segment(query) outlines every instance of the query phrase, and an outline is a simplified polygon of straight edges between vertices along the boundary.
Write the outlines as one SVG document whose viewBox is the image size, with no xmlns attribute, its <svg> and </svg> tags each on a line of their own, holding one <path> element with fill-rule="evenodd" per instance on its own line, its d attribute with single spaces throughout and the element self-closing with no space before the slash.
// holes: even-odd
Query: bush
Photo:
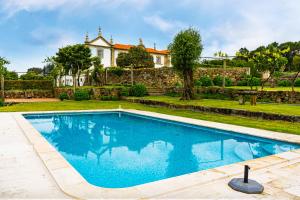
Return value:
<svg viewBox="0 0 300 200">
<path fill-rule="evenodd" d="M 89 91 L 85 90 L 76 90 L 74 94 L 74 100 L 79 101 L 84 100 L 88 100 L 90 99 L 90 95 Z"/>
<path fill-rule="evenodd" d="M 248 83 L 247 79 L 242 79 L 244 80 L 241 80 L 237 82 L 237 86 L 247 86 L 248 84 Z"/>
<path fill-rule="evenodd" d="M 130 95 L 133 96 L 138 97 L 142 97 L 146 95 L 147 95 L 147 89 L 145 85 L 141 84 L 135 84 L 137 85 L 133 85 L 130 90 Z"/>
<path fill-rule="evenodd" d="M 121 89 L 121 96 L 127 97 L 127 95 L 128 97 L 130 93 L 129 88 L 125 87 Z"/>
<path fill-rule="evenodd" d="M 292 85 L 291 81 L 287 80 L 282 80 L 278 82 L 278 86 L 283 87 L 288 87 Z"/>
<path fill-rule="evenodd" d="M 195 82 L 196 86 L 200 86 L 207 87 L 212 86 L 212 81 L 210 77 L 208 76 L 201 76 L 203 77 L 199 77 L 201 78 Z"/>
<path fill-rule="evenodd" d="M 295 87 L 300 87 L 300 78 L 296 80 L 295 83 Z"/>
<path fill-rule="evenodd" d="M 68 94 L 64 92 L 59 95 L 59 98 L 62 102 L 64 100 L 68 100 L 69 98 Z"/>
<path fill-rule="evenodd" d="M 4 105 L 4 99 L 0 97 L 0 107 L 3 107 Z"/>
<path fill-rule="evenodd" d="M 118 101 L 119 99 L 120 98 L 116 96 L 112 96 L 106 95 L 107 96 L 102 96 L 99 98 L 103 101 Z"/>
<path fill-rule="evenodd" d="M 219 75 L 217 76 L 213 79 L 213 82 L 216 87 L 217 86 L 222 86 L 223 82 L 223 77 Z"/>
<path fill-rule="evenodd" d="M 251 86 L 249 87 L 254 86 L 260 86 L 261 84 L 261 79 L 256 77 L 253 77 L 251 81 L 250 77 L 248 80 L 248 86 Z"/>
<path fill-rule="evenodd" d="M 121 67 L 110 67 L 109 70 L 110 72 L 118 76 L 118 77 L 122 76 L 123 72 L 124 74 L 124 69 Z"/>
<path fill-rule="evenodd" d="M 226 77 L 225 80 L 225 84 L 228 88 L 229 87 L 233 85 L 233 82 L 230 78 Z"/>
<path fill-rule="evenodd" d="M 213 79 L 213 80 L 214 85 L 217 86 L 221 86 L 219 87 L 223 86 L 223 77 L 219 75 L 217 76 Z M 232 80 L 230 78 L 226 77 L 225 78 L 225 86 L 232 86 L 233 84 Z"/>
<path fill-rule="evenodd" d="M 53 81 L 47 80 L 6 80 L 5 83 L 5 90 L 30 90 L 34 89 L 41 90 L 52 90 L 53 88 Z"/>
</svg>

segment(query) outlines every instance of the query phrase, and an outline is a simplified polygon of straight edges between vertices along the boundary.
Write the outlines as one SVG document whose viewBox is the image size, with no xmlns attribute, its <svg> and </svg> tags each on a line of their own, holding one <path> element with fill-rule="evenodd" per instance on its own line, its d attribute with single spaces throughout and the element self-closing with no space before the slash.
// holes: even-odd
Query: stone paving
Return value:
<svg viewBox="0 0 300 200">
<path fill-rule="evenodd" d="M 40 159 L 37 155 L 32 146 L 27 140 L 23 133 L 15 121 L 12 115 L 5 113 L 0 114 L 0 198 L 10 198 L 21 199 L 25 198 L 34 199 L 32 198 L 64 199 L 68 198 L 59 188 Z"/>
<path fill-rule="evenodd" d="M 296 150 L 275 155 L 225 166 L 150 183 L 129 188 L 119 189 L 110 189 L 93 186 L 86 182 L 44 138 L 18 113 L 0 113 L 0 198 L 41 198 L 62 199 L 69 198 L 65 193 L 73 197 L 80 199 L 102 199 L 106 198 L 115 199 L 119 198 L 134 199 L 295 199 L 300 200 L 300 150 Z M 175 120 L 187 120 L 191 123 L 199 124 L 204 123 L 208 126 L 212 126 L 227 129 L 237 129 L 249 134 L 255 130 L 255 134 L 261 134 L 276 139 L 283 139 L 300 142 L 299 136 L 266 131 L 216 123 L 164 115 L 140 111 L 126 111 L 131 112 L 150 115 L 160 117 L 170 117 Z M 263 184 L 265 188 L 264 194 L 256 195 L 249 195 L 237 192 L 227 186 L 228 182 L 234 177 L 242 177 L 243 167 L 247 163 L 251 168 L 250 174 L 250 178 L 254 179 Z"/>
</svg>

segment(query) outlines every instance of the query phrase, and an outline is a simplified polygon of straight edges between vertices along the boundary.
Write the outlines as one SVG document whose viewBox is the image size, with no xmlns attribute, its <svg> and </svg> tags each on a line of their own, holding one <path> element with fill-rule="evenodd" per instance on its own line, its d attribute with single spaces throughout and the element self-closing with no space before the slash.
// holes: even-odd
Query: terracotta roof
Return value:
<svg viewBox="0 0 300 200">
<path fill-rule="evenodd" d="M 165 55 L 169 54 L 169 51 L 167 50 L 157 50 L 153 48 L 146 48 L 146 51 L 150 53 L 160 54 L 164 54 Z M 124 50 L 128 50 L 135 45 L 119 44 L 115 44 L 112 46 L 116 49 Z"/>
</svg>

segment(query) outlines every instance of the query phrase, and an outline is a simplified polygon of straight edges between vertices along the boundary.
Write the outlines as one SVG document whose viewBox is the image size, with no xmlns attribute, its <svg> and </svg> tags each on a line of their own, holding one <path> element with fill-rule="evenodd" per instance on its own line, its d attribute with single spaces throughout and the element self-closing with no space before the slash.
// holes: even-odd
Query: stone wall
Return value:
<svg viewBox="0 0 300 200">
<path fill-rule="evenodd" d="M 257 91 L 257 100 L 259 101 L 263 101 L 279 103 L 295 103 L 299 104 L 300 102 L 300 92 L 284 91 Z M 236 89 L 228 88 L 223 89 L 219 87 L 203 87 L 199 88 L 195 88 L 195 93 L 200 94 L 221 94 L 233 100 L 237 100 L 241 92 L 246 91 L 244 90 L 240 90 Z M 165 89 L 165 93 L 181 93 L 183 89 L 179 88 L 167 88 L 169 89 Z"/>
<path fill-rule="evenodd" d="M 26 90 L 22 91 L 14 90 L 7 90 L 9 91 L 5 91 L 5 98 L 12 99 L 29 98 L 52 98 L 54 97 L 53 92 L 52 90 Z"/>
<path fill-rule="evenodd" d="M 128 101 L 138 103 L 159 107 L 166 107 L 171 109 L 180 110 L 189 110 L 199 112 L 208 112 L 227 115 L 233 115 L 251 117 L 259 118 L 269 120 L 279 120 L 293 122 L 300 122 L 300 116 L 293 116 L 277 114 L 268 113 L 243 110 L 224 108 L 208 107 L 204 106 L 184 105 L 174 104 L 170 103 L 151 100 L 141 99 L 128 99 Z"/>
<path fill-rule="evenodd" d="M 180 78 L 173 68 L 164 67 L 160 68 L 138 69 L 134 70 L 134 83 L 140 83 L 144 84 L 148 87 L 153 87 L 164 88 L 171 87 L 175 86 L 177 82 L 182 82 Z M 107 84 L 131 84 L 131 71 L 127 68 L 120 77 L 111 72 L 107 70 Z M 208 75 L 213 78 L 218 75 L 223 75 L 224 70 L 221 68 L 200 68 L 195 71 L 194 76 L 195 80 L 199 79 L 199 77 L 204 75 Z M 231 78 L 235 82 L 240 79 L 244 74 L 249 73 L 249 68 L 227 68 L 225 71 L 225 76 Z"/>
<path fill-rule="evenodd" d="M 85 90 L 88 90 L 90 92 L 91 98 L 92 99 L 101 99 L 101 96 L 111 96 L 119 98 L 121 98 L 122 87 L 107 88 L 105 87 L 98 87 L 96 88 L 90 88 Z M 69 97 L 71 97 L 72 98 L 74 94 L 73 89 L 69 88 L 55 88 L 54 90 L 54 94 L 57 99 L 61 93 L 67 93 Z"/>
</svg>

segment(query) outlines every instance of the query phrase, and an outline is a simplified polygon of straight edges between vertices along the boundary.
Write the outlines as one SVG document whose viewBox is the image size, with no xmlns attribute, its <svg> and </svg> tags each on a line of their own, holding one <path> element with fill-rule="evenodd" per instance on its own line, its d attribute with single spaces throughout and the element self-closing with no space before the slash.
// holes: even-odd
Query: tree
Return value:
<svg viewBox="0 0 300 200">
<path fill-rule="evenodd" d="M 30 68 L 26 71 L 29 72 L 33 72 L 38 75 L 45 74 L 42 72 L 44 72 L 42 68 L 41 68 L 34 67 Z"/>
<path fill-rule="evenodd" d="M 1 95 L 3 99 L 4 97 L 4 74 L 6 70 L 5 64 L 6 65 L 11 63 L 9 61 L 2 57 L 0 57 L 0 77 L 1 81 L 0 79 L 1 85 Z"/>
<path fill-rule="evenodd" d="M 225 77 L 226 71 L 225 73 L 226 67 L 226 62 L 228 59 L 228 55 L 225 53 L 220 51 L 218 52 L 217 52 L 213 55 L 220 58 L 221 58 L 223 62 L 223 75 L 222 80 L 223 78 L 222 83 L 222 87 L 224 90 L 225 86 Z"/>
<path fill-rule="evenodd" d="M 181 100 L 187 100 L 194 99 L 194 95 L 193 88 L 194 84 L 193 77 L 193 72 L 196 66 L 197 66 L 197 62 L 201 54 L 203 47 L 201 41 L 201 37 L 198 31 L 194 29 L 190 28 L 178 33 L 175 37 L 173 41 L 169 46 L 170 53 L 171 57 L 171 61 L 174 68 L 183 78 L 184 84 L 183 92 Z"/>
<path fill-rule="evenodd" d="M 287 70 L 289 71 L 293 70 L 293 60 L 295 55 L 300 52 L 300 42 L 286 42 L 279 45 L 279 47 L 280 50 L 288 49 L 290 50 L 286 52 L 282 55 L 287 58 L 288 62 L 286 65 L 287 66 Z"/>
<path fill-rule="evenodd" d="M 93 80 L 94 80 L 97 86 L 102 85 L 103 85 L 103 81 L 104 77 L 103 76 L 104 72 L 103 65 L 101 63 L 101 59 L 98 57 L 94 57 L 93 56 L 92 61 L 94 68 L 91 75 Z"/>
<path fill-rule="evenodd" d="M 293 68 L 293 71 L 296 71 L 296 73 L 292 80 L 292 90 L 294 93 L 294 89 L 295 81 L 297 78 L 300 72 L 300 55 L 295 55 L 293 59 L 293 66 L 292 64 Z"/>
<path fill-rule="evenodd" d="M 269 45 L 267 48 L 263 47 L 261 47 L 253 52 L 250 53 L 250 56 L 249 61 L 254 63 L 255 67 L 259 72 L 264 73 L 268 72 L 269 73 L 268 77 L 264 80 L 261 81 L 261 90 L 263 90 L 265 83 L 271 78 L 272 78 L 275 72 L 278 71 L 287 64 L 288 60 L 282 55 L 285 53 L 289 51 L 289 49 L 280 50 L 280 49 L 275 46 Z"/>
<path fill-rule="evenodd" d="M 33 71 L 29 71 L 26 73 L 21 75 L 20 78 L 22 80 L 44 80 L 47 78 L 43 76 L 44 75 L 38 74 L 37 73 Z"/>
<path fill-rule="evenodd" d="M 92 64 L 91 52 L 89 48 L 82 44 L 78 44 L 74 45 L 70 45 L 59 49 L 59 50 L 56 54 L 55 61 L 61 64 L 64 68 L 65 72 L 71 72 L 71 73 L 73 77 L 73 81 L 74 91 L 77 85 L 79 85 L 81 72 L 84 70 L 88 69 Z M 76 79 L 76 74 L 77 76 L 77 82 Z"/>
<path fill-rule="evenodd" d="M 130 58 L 128 53 L 120 52 L 122 53 L 119 53 L 117 58 L 116 61 L 117 66 L 122 67 L 126 67 L 130 66 L 131 62 L 130 64 Z"/>
<path fill-rule="evenodd" d="M 63 75 L 65 75 L 63 66 L 62 65 L 62 64 L 57 62 L 55 56 L 51 56 L 53 57 L 47 57 L 44 62 L 46 63 L 46 67 L 43 68 L 45 74 L 46 70 L 50 70 L 50 71 L 46 73 L 51 75 L 50 76 L 54 79 L 54 85 L 55 87 L 60 86 L 62 81 L 61 79 Z M 57 78 L 59 83 L 57 86 Z"/>
<path fill-rule="evenodd" d="M 129 49 L 128 53 L 129 59 L 128 59 L 130 64 L 135 68 L 140 68 L 145 67 L 149 68 L 154 67 L 154 63 L 153 58 L 150 54 L 151 53 L 148 53 L 143 45 L 137 45 L 139 46 L 134 46 Z"/>
</svg>

